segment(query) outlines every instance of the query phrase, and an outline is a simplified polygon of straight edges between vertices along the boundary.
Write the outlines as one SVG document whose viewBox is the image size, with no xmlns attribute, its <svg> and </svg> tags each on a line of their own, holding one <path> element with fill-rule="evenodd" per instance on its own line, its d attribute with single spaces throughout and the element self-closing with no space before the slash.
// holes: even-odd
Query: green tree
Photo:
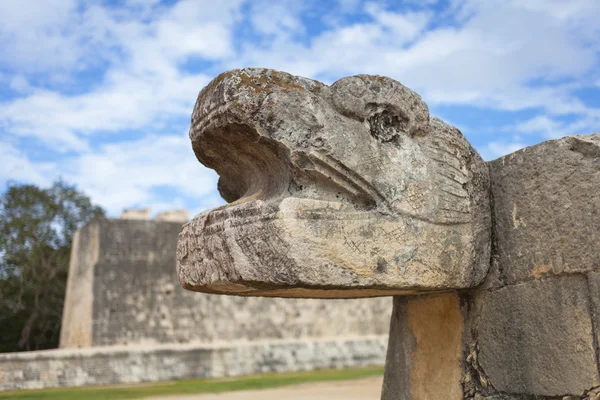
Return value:
<svg viewBox="0 0 600 400">
<path fill-rule="evenodd" d="M 0 352 L 54 348 L 58 346 L 59 337 L 72 240 L 77 229 L 92 219 L 104 216 L 104 212 L 100 207 L 92 205 L 89 198 L 75 188 L 59 180 L 49 188 L 42 189 L 33 185 L 21 185 L 9 183 L 5 192 L 0 198 Z"/>
</svg>

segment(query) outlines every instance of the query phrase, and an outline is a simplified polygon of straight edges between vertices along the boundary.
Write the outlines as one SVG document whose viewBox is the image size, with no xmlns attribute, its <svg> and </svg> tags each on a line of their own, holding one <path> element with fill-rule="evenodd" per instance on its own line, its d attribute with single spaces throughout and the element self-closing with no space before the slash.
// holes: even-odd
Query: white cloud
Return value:
<svg viewBox="0 0 600 400">
<path fill-rule="evenodd" d="M 81 6 L 83 10 L 78 15 L 74 10 L 74 4 L 61 3 L 59 9 L 46 13 L 41 5 L 28 26 L 28 5 L 9 4 L 16 21 L 24 22 L 4 26 L 0 32 L 0 43 L 11 45 L 10 58 L 0 60 L 21 73 L 9 77 L 12 89 L 23 95 L 0 103 L 0 129 L 13 137 L 32 138 L 52 151 L 77 151 L 76 155 L 65 155 L 51 163 L 35 162 L 9 144 L 0 143 L 0 158 L 4 161 L 0 180 L 16 179 L 46 185 L 59 175 L 76 185 L 109 211 L 109 215 L 118 215 L 122 209 L 134 205 L 151 206 L 155 212 L 175 206 L 190 208 L 194 211 L 222 202 L 216 192 L 216 174 L 200 165 L 192 153 L 189 139 L 183 136 L 146 135 L 140 140 L 124 140 L 123 132 L 144 130 L 168 132 L 168 123 L 188 121 L 197 93 L 210 79 L 203 73 L 189 74 L 177 66 L 191 57 L 212 59 L 230 56 L 232 49 L 231 25 L 236 21 L 240 1 L 218 2 L 183 1 L 167 8 L 156 4 L 154 8 L 143 2 L 129 1 L 130 9 L 109 9 L 94 4 Z M 107 65 L 99 79 L 84 90 L 76 88 L 75 93 L 69 93 L 71 75 L 92 65 L 82 59 L 91 53 L 100 56 Z M 40 71 L 45 72 L 44 81 L 49 71 L 66 79 L 57 84 L 55 79 L 47 88 L 35 87 L 26 76 L 37 76 Z M 90 135 L 104 135 L 111 143 L 99 147 L 88 144 Z M 54 39 L 71 52 L 65 57 L 54 49 Z M 171 200 L 164 192 L 156 192 L 161 187 L 174 192 Z M 36 41 L 40 41 L 40 52 L 30 51 Z M 91 45 L 94 40 L 102 44 L 96 48 Z M 30 68 L 23 67 L 23 63 L 36 64 Z M 55 54 L 56 59 L 46 60 Z"/>
<path fill-rule="evenodd" d="M 514 152 L 523 148 L 527 146 L 527 145 L 521 142 L 515 141 L 491 141 L 481 150 L 481 154 L 485 161 L 489 161 L 500 157 Z"/>
<path fill-rule="evenodd" d="M 8 142 L 0 142 L 0 160 L 3 160 L 0 164 L 0 181 L 7 181 L 11 180 L 19 182 L 32 183 L 44 186 L 48 184 L 52 176 L 57 172 L 55 166 L 51 163 L 34 163 L 30 161 L 24 153 L 16 148 Z"/>
<path fill-rule="evenodd" d="M 545 116 L 537 116 L 527 120 L 518 123 L 508 128 L 515 131 L 532 134 L 538 134 L 547 139 L 554 139 L 569 135 L 584 134 L 594 133 L 599 131 L 600 123 L 600 110 L 589 114 L 581 118 L 578 118 L 571 122 L 567 122 Z"/>
<path fill-rule="evenodd" d="M 62 163 L 61 168 L 67 181 L 75 183 L 96 201 L 103 205 L 112 215 L 118 215 L 122 209 L 135 204 L 145 207 L 151 205 L 156 213 L 164 206 L 165 200 L 160 194 L 152 193 L 155 187 L 166 187 L 173 191 L 172 196 L 177 198 L 177 194 L 196 199 L 197 204 L 186 204 L 188 200 L 180 199 L 176 205 L 184 207 L 203 207 L 205 202 L 213 203 L 217 177 L 215 173 L 199 164 L 192 152 L 189 138 L 182 136 L 166 136 L 150 135 L 139 140 L 119 142 L 102 146 L 97 150 L 84 153 Z"/>
<path fill-rule="evenodd" d="M 589 19 L 593 19 L 598 12 L 597 5 L 594 1 L 582 0 L 572 0 L 568 2 L 560 0 L 531 0 L 524 2 L 517 0 L 512 0 L 512 3 L 520 7 L 530 10 L 547 14 L 558 20 L 563 21 L 571 20 L 578 21 Z"/>
<path fill-rule="evenodd" d="M 200 55 L 210 58 L 221 57 L 230 54 L 232 37 L 229 27 L 237 17 L 240 0 L 221 1 L 217 2 L 208 0 L 201 1 L 187 0 L 181 1 L 169 8 L 162 7 L 155 1 L 150 2 L 128 1 L 127 7 L 115 8 L 104 7 L 93 2 L 80 3 L 75 0 L 63 0 L 27 1 L 5 0 L 0 3 L 0 42 L 4 50 L 0 53 L 0 62 L 28 72 L 42 72 L 46 74 L 56 70 L 68 73 L 81 70 L 105 61 L 112 62 L 121 56 L 134 59 L 144 52 L 153 53 L 169 60 L 192 55 Z"/>
<path fill-rule="evenodd" d="M 430 11 L 401 13 L 389 11 L 373 2 L 363 8 L 372 21 L 344 25 L 321 33 L 306 45 L 285 34 L 288 30 L 299 34 L 305 31 L 299 16 L 303 9 L 296 2 L 267 6 L 262 2 L 254 2 L 250 19 L 257 33 L 276 34 L 268 46 L 246 44 L 246 51 L 236 56 L 232 42 L 232 27 L 239 23 L 240 1 L 225 3 L 183 1 L 157 12 L 145 5 L 146 23 L 127 14 L 128 19 L 118 18 L 126 11 L 110 10 L 94 6 L 88 7 L 79 19 L 90 24 L 84 31 L 107 48 L 114 47 L 124 53 L 113 59 L 102 85 L 91 91 L 73 97 L 45 90 L 3 105 L 0 117 L 8 131 L 23 136 L 31 136 L 76 149 L 84 148 L 80 134 L 142 128 L 168 115 L 183 115 L 189 112 L 194 95 L 208 80 L 208 76 L 187 76 L 176 66 L 189 57 L 198 56 L 207 59 L 227 59 L 227 66 L 258 65 L 277 68 L 303 75 L 331 80 L 352 73 L 377 73 L 394 77 L 423 94 L 426 101 L 436 104 L 466 104 L 512 111 L 528 108 L 543 108 L 548 114 L 587 113 L 591 111 L 568 88 L 544 83 L 548 79 L 577 79 L 598 64 L 598 38 L 581 41 L 599 30 L 600 13 L 592 2 L 578 1 L 565 8 L 561 2 L 551 2 L 547 7 L 539 2 L 462 2 L 455 16 L 463 14 L 472 16 L 455 27 L 446 26 L 424 31 L 434 16 Z M 40 13 L 34 26 L 51 27 L 72 19 L 73 7 L 65 3 L 44 19 Z M 44 131 L 57 132 L 50 140 Z M 536 79 L 543 83 L 531 86 L 530 82 Z M 11 24 L 13 30 L 21 25 Z"/>
<path fill-rule="evenodd" d="M 355 12 L 358 8 L 360 6 L 361 0 L 337 0 L 338 5 L 342 13 L 348 13 Z"/>
<path fill-rule="evenodd" d="M 244 64 L 269 66 L 331 81 L 345 75 L 359 73 L 371 73 L 391 76 L 420 92 L 428 102 L 439 104 L 465 104 L 512 111 L 529 108 L 539 108 L 551 114 L 584 113 L 590 111 L 564 86 L 556 86 L 556 80 L 580 80 L 597 66 L 600 46 L 600 34 L 595 36 L 600 26 L 600 7 L 589 7 L 596 2 L 591 1 L 571 10 L 567 19 L 544 9 L 522 6 L 520 2 L 489 1 L 485 2 L 462 2 L 455 16 L 459 22 L 456 26 L 445 25 L 429 31 L 423 31 L 432 17 L 428 12 L 414 13 L 387 12 L 375 5 L 366 6 L 372 21 L 344 25 L 327 31 L 312 39 L 308 45 L 292 41 L 283 43 L 276 41 L 269 47 L 249 46 L 244 56 Z"/>
<path fill-rule="evenodd" d="M 26 93 L 31 92 L 34 88 L 30 85 L 28 81 L 23 75 L 19 74 L 13 76 L 10 80 L 9 87 L 16 92 L 21 93 Z"/>
<path fill-rule="evenodd" d="M 177 117 L 187 117 L 191 112 L 195 98 L 200 88 L 208 82 L 208 77 L 202 75 L 188 76 L 176 74 L 171 77 L 135 77 L 127 73 L 115 72 L 108 77 L 106 86 L 81 95 L 69 96 L 46 90 L 39 90 L 28 96 L 0 105 L 0 123 L 6 126 L 6 130 L 18 136 L 36 138 L 55 150 L 85 150 L 87 146 L 85 135 L 100 133 L 108 133 L 117 134 L 120 130 L 145 128 L 155 124 L 160 125 L 170 118 Z"/>
<path fill-rule="evenodd" d="M 30 160 L 24 153 L 8 143 L 0 143 L 0 182 L 13 181 L 31 183 L 44 187 L 50 185 L 56 178 L 60 177 L 73 184 L 106 209 L 110 216 L 119 216 L 122 210 L 133 206 L 150 207 L 154 213 L 175 208 L 184 208 L 196 213 L 204 209 L 216 206 L 224 202 L 216 192 L 217 176 L 215 172 L 204 167 L 198 162 L 192 152 L 188 135 L 168 136 L 150 135 L 142 139 L 111 144 L 52 162 L 38 162 Z M 157 187 L 162 187 L 167 194 L 155 192 Z"/>
<path fill-rule="evenodd" d="M 431 12 L 410 12 L 403 14 L 387 11 L 379 5 L 375 3 L 368 3 L 365 8 L 366 13 L 372 17 L 375 22 L 385 30 L 387 30 L 386 34 L 391 35 L 390 39 L 398 46 L 413 39 L 423 31 L 430 21 L 433 16 Z"/>
<path fill-rule="evenodd" d="M 102 42 L 105 50 L 114 47 L 110 56 L 112 63 L 105 73 L 102 83 L 95 88 L 80 94 L 70 95 L 47 89 L 37 89 L 28 95 L 0 104 L 0 125 L 8 132 L 18 136 L 37 138 L 56 150 L 86 150 L 87 144 L 86 135 L 150 127 L 176 117 L 187 117 L 190 113 L 198 91 L 208 82 L 209 77 L 203 74 L 187 74 L 178 69 L 177 64 L 184 61 L 189 57 L 200 56 L 208 59 L 226 57 L 232 50 L 230 26 L 236 19 L 238 1 L 213 3 L 208 2 L 185 1 L 178 3 L 166 12 L 158 14 L 150 24 L 134 19 L 121 20 L 118 10 L 113 11 L 94 6 L 86 9 L 82 17 L 86 27 L 83 32 L 95 31 L 92 36 Z M 69 22 L 67 10 L 44 22 L 42 26 L 64 25 Z M 67 36 L 61 44 L 68 47 L 71 42 L 77 42 L 77 37 Z M 64 59 L 60 65 L 66 68 L 68 63 L 77 64 L 77 59 Z M 29 57 L 29 52 L 13 49 L 12 53 Z M 23 41 L 23 34 L 27 30 L 22 28 L 14 34 Z M 44 64 L 45 60 L 40 60 L 46 69 L 54 66 Z M 74 36 L 81 34 L 76 28 Z"/>
<path fill-rule="evenodd" d="M 255 31 L 261 34 L 283 36 L 292 33 L 301 33 L 305 32 L 303 23 L 299 18 L 299 13 L 307 7 L 301 2 L 293 0 L 284 0 L 275 2 L 267 0 L 259 0 L 251 3 L 250 20 Z"/>
<path fill-rule="evenodd" d="M 72 66 L 82 54 L 82 49 L 78 42 L 79 36 L 70 31 L 71 23 L 77 19 L 77 2 L 73 0 L 51 0 L 40 2 L 24 2 L 16 0 L 5 0 L 0 3 L 0 40 L 3 49 L 0 53 L 0 62 L 28 70 L 36 70 L 41 66 L 39 61 L 43 61 L 43 68 L 61 68 Z"/>
<path fill-rule="evenodd" d="M 515 126 L 515 130 L 519 132 L 532 133 L 542 133 L 545 137 L 550 138 L 554 138 L 558 137 L 558 132 L 563 129 L 563 125 L 555 121 L 546 116 L 537 116 L 523 122 L 519 123 Z"/>
</svg>

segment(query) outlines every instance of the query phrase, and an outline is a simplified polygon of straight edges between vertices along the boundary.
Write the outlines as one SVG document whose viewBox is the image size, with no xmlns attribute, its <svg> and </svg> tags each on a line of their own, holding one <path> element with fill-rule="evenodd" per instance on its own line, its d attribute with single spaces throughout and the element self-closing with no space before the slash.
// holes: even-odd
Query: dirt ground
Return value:
<svg viewBox="0 0 600 400">
<path fill-rule="evenodd" d="M 244 391 L 216 394 L 183 395 L 156 397 L 147 398 L 144 400 L 379 400 L 382 384 L 382 377 L 370 378 L 346 381 L 311 383 L 284 387 L 275 389 Z"/>
</svg>

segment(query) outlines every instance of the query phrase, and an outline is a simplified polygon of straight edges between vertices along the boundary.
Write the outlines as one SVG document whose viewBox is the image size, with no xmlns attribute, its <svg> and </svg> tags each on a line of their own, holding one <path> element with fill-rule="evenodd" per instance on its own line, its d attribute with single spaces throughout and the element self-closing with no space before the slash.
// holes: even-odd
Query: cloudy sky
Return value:
<svg viewBox="0 0 600 400">
<path fill-rule="evenodd" d="M 273 68 L 331 83 L 346 75 L 365 73 L 391 76 L 421 94 L 433 114 L 459 127 L 488 161 L 528 145 L 570 134 L 590 133 L 600 131 L 600 9 L 596 0 L 444 0 L 365 1 L 357 0 L 252 1 L 226 0 L 157 1 L 153 0 L 97 1 L 55 0 L 0 0 L 0 186 L 4 188 L 8 180 L 46 186 L 58 177 L 75 184 L 114 217 L 127 207 L 151 207 L 154 213 L 181 206 L 195 212 L 222 202 L 216 190 L 216 175 L 196 162 L 187 135 L 190 115 L 198 92 L 211 78 L 228 69 L 253 66 Z"/>
</svg>

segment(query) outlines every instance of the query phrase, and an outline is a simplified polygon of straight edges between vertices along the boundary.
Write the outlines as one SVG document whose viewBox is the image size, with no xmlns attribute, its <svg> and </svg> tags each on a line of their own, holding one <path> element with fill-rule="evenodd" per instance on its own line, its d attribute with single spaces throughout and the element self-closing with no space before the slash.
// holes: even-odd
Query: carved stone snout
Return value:
<svg viewBox="0 0 600 400">
<path fill-rule="evenodd" d="M 490 215 L 488 170 L 480 157 L 456 128 L 429 116 L 428 108 L 418 95 L 396 81 L 386 77 L 361 75 L 344 78 L 329 86 L 316 81 L 267 69 L 244 69 L 223 73 L 201 91 L 194 109 L 190 134 L 193 148 L 200 162 L 219 173 L 219 192 L 229 204 L 201 213 L 184 227 L 178 243 L 178 273 L 181 284 L 187 289 L 204 292 L 256 296 L 347 298 L 416 293 L 473 287 L 481 282 L 488 270 L 490 258 Z"/>
</svg>

